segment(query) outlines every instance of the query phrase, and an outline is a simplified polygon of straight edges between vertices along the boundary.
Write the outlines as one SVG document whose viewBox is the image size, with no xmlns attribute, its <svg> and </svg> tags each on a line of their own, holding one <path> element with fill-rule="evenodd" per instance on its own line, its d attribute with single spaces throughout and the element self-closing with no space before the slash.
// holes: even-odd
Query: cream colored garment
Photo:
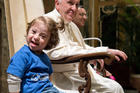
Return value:
<svg viewBox="0 0 140 93">
<path fill-rule="evenodd" d="M 84 54 L 98 52 L 105 52 L 107 51 L 107 47 L 100 47 L 94 48 L 87 45 L 86 45 L 78 28 L 73 22 L 69 22 L 71 23 L 65 23 L 65 31 L 59 31 L 59 34 L 60 42 L 57 47 L 49 51 L 46 51 L 46 52 L 50 58 L 50 59 L 55 60 L 63 58 L 69 56 L 79 54 Z M 67 93 L 72 93 L 77 93 L 78 86 L 85 82 L 86 81 L 82 79 L 84 78 L 79 77 L 78 71 L 78 63 L 73 64 L 55 65 L 53 65 L 54 72 L 53 77 L 53 82 L 55 85 L 55 86 L 64 91 Z M 91 67 L 92 66 L 88 65 L 88 69 L 89 69 L 92 75 L 92 90 L 90 90 L 94 93 L 123 93 L 123 90 L 121 86 L 116 82 L 98 75 Z M 47 16 L 50 17 L 56 21 L 57 23 L 58 18 L 60 15 L 55 8 L 53 11 L 43 16 Z M 70 90 L 74 90 L 71 92 L 70 91 Z M 99 79 L 100 81 L 97 80 Z"/>
<path fill-rule="evenodd" d="M 59 35 L 60 41 L 59 45 L 55 48 L 49 51 L 47 51 L 47 53 L 50 58 L 51 59 L 56 60 L 54 59 L 59 59 L 69 56 L 79 54 L 84 54 L 98 52 L 105 52 L 107 51 L 107 47 L 100 47 L 94 48 L 87 45 L 86 45 L 80 32 L 76 25 L 72 22 L 68 23 L 65 23 L 65 28 L 64 30 L 66 31 L 59 31 Z M 57 22 L 58 18 L 59 16 L 60 18 L 60 14 L 56 11 L 56 8 L 55 10 L 43 16 L 47 16 L 53 19 Z"/>
<path fill-rule="evenodd" d="M 79 77 L 78 71 L 70 71 L 68 72 L 58 73 L 54 73 L 53 76 L 53 82 L 55 86 L 56 87 L 60 90 L 64 92 L 65 93 L 78 93 L 80 92 L 76 91 L 80 85 L 81 85 L 86 82 L 85 81 L 83 78 Z M 98 74 L 94 71 L 90 65 L 88 65 L 89 71 L 91 75 L 92 80 L 92 84 L 91 91 L 90 93 L 124 93 L 124 92 L 122 88 L 118 83 L 113 80 L 106 78 L 103 77 Z"/>
</svg>

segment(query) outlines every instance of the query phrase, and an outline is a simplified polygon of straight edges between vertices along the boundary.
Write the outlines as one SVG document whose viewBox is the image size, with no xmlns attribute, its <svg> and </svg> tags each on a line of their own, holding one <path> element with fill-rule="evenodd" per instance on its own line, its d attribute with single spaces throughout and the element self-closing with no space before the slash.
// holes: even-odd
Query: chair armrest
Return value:
<svg viewBox="0 0 140 93">
<path fill-rule="evenodd" d="M 104 59 L 106 65 L 107 63 L 107 65 L 111 64 L 111 63 L 115 58 L 115 56 L 107 52 L 98 52 L 96 53 L 82 54 L 72 56 L 66 57 L 62 59 L 56 60 L 51 60 L 52 64 L 64 64 L 73 63 L 80 62 L 81 58 L 83 60 L 90 61 L 88 60 L 99 59 Z"/>
</svg>

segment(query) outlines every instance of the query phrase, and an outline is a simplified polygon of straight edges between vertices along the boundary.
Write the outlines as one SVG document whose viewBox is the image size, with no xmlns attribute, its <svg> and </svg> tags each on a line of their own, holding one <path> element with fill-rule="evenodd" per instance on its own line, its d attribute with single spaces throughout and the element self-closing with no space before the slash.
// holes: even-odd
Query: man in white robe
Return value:
<svg viewBox="0 0 140 93">
<path fill-rule="evenodd" d="M 64 21 L 64 28 L 61 32 L 60 30 L 59 33 L 60 42 L 57 47 L 49 51 L 46 51 L 46 52 L 50 58 L 50 59 L 55 60 L 63 58 L 68 56 L 80 54 L 94 53 L 97 52 L 110 52 L 115 55 L 116 55 L 115 57 L 117 61 L 120 61 L 119 57 L 117 55 L 118 55 L 124 59 L 125 61 L 127 58 L 127 57 L 125 53 L 119 50 L 111 49 L 110 49 L 107 47 L 96 47 L 96 48 L 86 45 L 80 32 L 79 29 L 72 21 L 75 16 L 80 0 L 55 0 L 55 8 L 53 11 L 46 14 L 43 16 L 47 16 L 51 18 L 57 22 L 59 22 L 59 19 L 61 16 Z M 71 64 L 67 64 L 59 65 L 61 64 L 53 65 L 54 73 L 52 78 L 55 85 L 58 88 L 66 93 L 78 93 L 78 86 L 79 86 L 85 82 L 85 80 L 79 76 L 78 71 L 78 63 L 75 63 Z M 116 81 L 106 78 L 103 77 L 99 75 L 94 71 L 90 65 L 88 65 L 88 69 L 90 73 L 92 80 L 92 84 L 91 93 L 124 93 L 122 87 Z"/>
</svg>

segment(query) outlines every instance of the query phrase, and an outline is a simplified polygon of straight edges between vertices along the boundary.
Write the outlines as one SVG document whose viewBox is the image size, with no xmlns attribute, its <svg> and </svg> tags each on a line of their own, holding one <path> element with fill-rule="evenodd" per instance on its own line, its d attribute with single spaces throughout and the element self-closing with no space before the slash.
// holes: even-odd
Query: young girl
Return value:
<svg viewBox="0 0 140 93">
<path fill-rule="evenodd" d="M 29 24 L 27 30 L 27 34 L 26 38 L 28 46 L 26 45 L 25 45 L 17 52 L 15 54 L 11 59 L 10 62 L 10 64 L 7 70 L 8 75 L 8 79 L 9 92 L 19 93 L 59 93 L 61 92 L 57 90 L 50 81 L 49 78 L 53 71 L 51 63 L 48 57 L 43 51 L 43 49 L 49 49 L 54 48 L 57 44 L 59 40 L 58 35 L 56 23 L 51 19 L 47 17 L 42 17 L 42 16 L 35 19 L 30 23 Z"/>
</svg>

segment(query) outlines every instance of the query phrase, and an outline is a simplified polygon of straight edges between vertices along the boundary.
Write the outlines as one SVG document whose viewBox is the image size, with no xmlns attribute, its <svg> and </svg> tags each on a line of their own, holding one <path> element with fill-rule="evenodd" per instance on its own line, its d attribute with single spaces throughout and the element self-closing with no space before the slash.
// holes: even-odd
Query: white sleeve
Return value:
<svg viewBox="0 0 140 93">
<path fill-rule="evenodd" d="M 81 54 L 95 53 L 100 52 L 106 52 L 108 48 L 109 47 L 91 47 L 85 44 L 85 43 L 79 30 L 75 24 L 71 23 L 69 23 L 69 26 L 65 26 L 65 27 L 64 31 L 58 31 L 59 33 L 59 37 L 60 41 L 58 45 L 54 48 L 48 51 L 45 51 L 48 55 L 50 59 L 56 60 L 70 56 Z"/>
<path fill-rule="evenodd" d="M 21 79 L 20 78 L 10 74 L 8 74 L 8 78 L 7 79 L 9 92 L 19 92 L 20 90 Z"/>
<path fill-rule="evenodd" d="M 86 49 L 95 51 L 96 52 L 107 52 L 108 47 L 106 46 L 93 47 L 86 44 L 85 43 Z"/>
<path fill-rule="evenodd" d="M 77 45 L 75 42 L 75 45 L 73 41 L 71 44 L 66 45 L 62 44 L 64 45 L 61 44 L 61 46 L 57 47 L 50 51 L 47 51 L 47 53 L 50 58 L 51 59 L 56 60 L 66 57 L 74 55 L 83 54 L 93 53 L 102 52 L 106 52 L 108 48 L 109 47 L 96 47 L 96 48 L 88 46 L 88 48 L 87 46 L 85 50 L 83 47 Z"/>
</svg>

